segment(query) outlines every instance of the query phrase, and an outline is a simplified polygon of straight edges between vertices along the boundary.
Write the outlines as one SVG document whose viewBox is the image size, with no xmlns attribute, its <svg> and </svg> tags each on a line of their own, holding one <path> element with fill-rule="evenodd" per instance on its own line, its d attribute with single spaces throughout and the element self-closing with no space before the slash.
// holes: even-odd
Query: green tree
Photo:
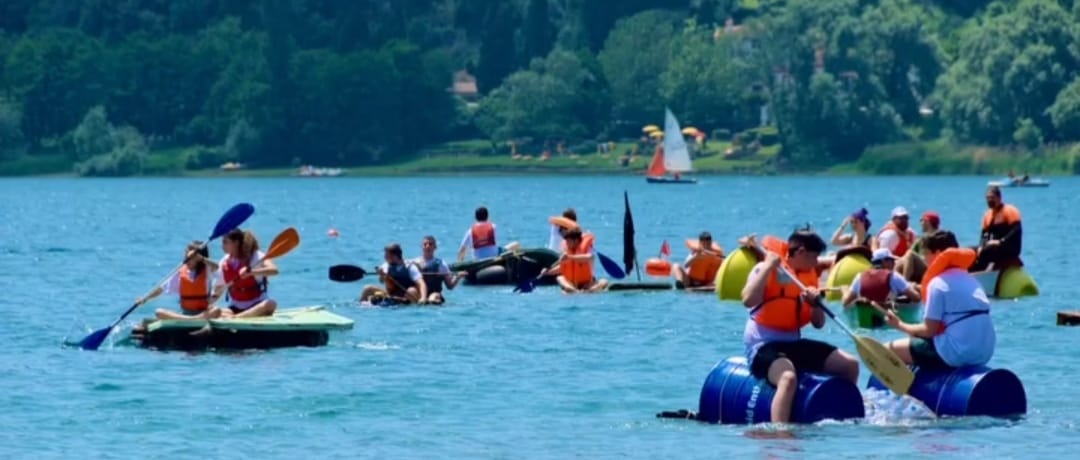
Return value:
<svg viewBox="0 0 1080 460">
<path fill-rule="evenodd" d="M 660 79 L 668 65 L 671 54 L 672 41 L 679 16 L 671 12 L 659 10 L 648 10 L 618 21 L 608 37 L 598 58 L 610 87 L 613 103 L 611 116 L 624 135 L 637 133 L 642 125 L 655 122 L 662 116 L 665 102 L 660 93 Z"/>
</svg>

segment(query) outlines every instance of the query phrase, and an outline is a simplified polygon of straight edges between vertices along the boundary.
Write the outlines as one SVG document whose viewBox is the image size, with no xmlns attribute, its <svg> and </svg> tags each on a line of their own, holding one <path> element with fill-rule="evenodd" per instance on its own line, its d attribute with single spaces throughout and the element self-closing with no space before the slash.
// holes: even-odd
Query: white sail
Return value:
<svg viewBox="0 0 1080 460">
<path fill-rule="evenodd" d="M 693 170 L 688 149 L 679 125 L 673 114 L 669 109 L 665 109 L 665 116 L 664 139 L 663 145 L 664 149 L 664 166 L 667 171 L 672 172 L 688 172 Z"/>
</svg>

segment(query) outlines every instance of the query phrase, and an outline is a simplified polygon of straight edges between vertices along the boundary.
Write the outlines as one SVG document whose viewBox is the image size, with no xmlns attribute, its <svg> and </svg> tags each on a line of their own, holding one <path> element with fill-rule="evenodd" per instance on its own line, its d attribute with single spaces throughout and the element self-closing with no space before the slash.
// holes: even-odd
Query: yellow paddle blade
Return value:
<svg viewBox="0 0 1080 460">
<path fill-rule="evenodd" d="M 295 228 L 289 227 L 281 232 L 271 243 L 265 255 L 264 259 L 270 259 L 279 257 L 286 254 L 299 245 L 300 241 L 299 235 Z"/>
<path fill-rule="evenodd" d="M 914 379 L 914 374 L 897 355 L 882 344 L 868 337 L 853 335 L 857 351 L 860 357 L 875 377 L 896 394 L 901 395 L 907 394 Z"/>
</svg>

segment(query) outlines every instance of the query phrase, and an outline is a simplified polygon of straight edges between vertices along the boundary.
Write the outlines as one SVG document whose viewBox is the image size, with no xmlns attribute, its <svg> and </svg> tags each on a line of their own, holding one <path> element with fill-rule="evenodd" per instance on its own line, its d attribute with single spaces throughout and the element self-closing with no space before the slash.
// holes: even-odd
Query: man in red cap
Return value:
<svg viewBox="0 0 1080 460">
<path fill-rule="evenodd" d="M 921 236 L 917 240 L 910 251 L 897 262 L 897 271 L 902 274 L 906 280 L 919 283 L 927 268 L 925 260 L 925 236 L 932 234 L 940 229 L 940 216 L 936 211 L 928 210 L 923 213 L 920 220 L 921 230 Z"/>
</svg>

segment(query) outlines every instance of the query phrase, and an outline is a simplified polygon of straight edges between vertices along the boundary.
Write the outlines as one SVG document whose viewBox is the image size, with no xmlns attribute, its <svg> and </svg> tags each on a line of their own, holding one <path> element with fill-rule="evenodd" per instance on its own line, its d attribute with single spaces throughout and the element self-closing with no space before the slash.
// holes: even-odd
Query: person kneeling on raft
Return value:
<svg viewBox="0 0 1080 460">
<path fill-rule="evenodd" d="M 562 247 L 563 252 L 557 262 L 557 266 L 549 271 L 559 273 L 557 280 L 562 289 L 566 292 L 571 293 L 584 291 L 589 292 L 596 292 L 605 289 L 609 282 L 605 279 L 598 279 L 594 277 L 593 267 L 594 263 L 592 251 L 593 243 L 592 233 L 588 234 L 589 238 L 583 238 L 581 227 L 576 227 L 564 232 L 564 241 Z M 543 277 L 548 273 L 549 269 L 543 269 L 538 277 Z"/>
<path fill-rule="evenodd" d="M 462 277 L 467 276 L 467 272 L 461 271 L 452 275 L 448 265 L 441 259 L 434 256 L 437 248 L 437 242 L 434 236 L 429 235 L 422 238 L 422 256 L 411 261 L 418 269 L 423 277 L 424 283 L 428 290 L 427 300 L 429 304 L 442 305 L 446 300 L 442 294 L 443 283 L 448 290 L 453 290 Z"/>
<path fill-rule="evenodd" d="M 917 290 L 893 269 L 897 259 L 887 248 L 880 248 L 873 252 L 871 262 L 873 267 L 864 271 L 854 279 L 850 286 L 842 288 L 843 292 L 842 303 L 845 308 L 849 308 L 857 301 L 870 303 L 880 310 L 893 310 L 893 300 L 901 295 L 906 296 L 909 302 L 918 302 L 920 298 Z M 875 321 L 884 318 L 875 316 Z"/>
<path fill-rule="evenodd" d="M 954 234 L 949 231 L 938 231 L 925 239 L 926 256 L 929 267 L 923 280 L 923 293 L 926 300 L 923 323 L 917 324 L 905 323 L 890 310 L 886 315 L 886 323 L 912 337 L 892 341 L 888 345 L 904 362 L 924 368 L 944 368 L 986 364 L 991 359 L 996 345 L 996 336 L 990 316 L 990 301 L 981 284 L 967 269 L 975 262 L 977 255 L 973 249 L 960 248 Z"/>
<path fill-rule="evenodd" d="M 691 251 L 683 265 L 673 267 L 673 275 L 680 286 L 687 288 L 713 289 L 716 275 L 723 260 L 724 255 L 722 248 L 715 244 L 709 231 L 702 231 L 695 245 L 691 239 L 687 241 Z"/>
<path fill-rule="evenodd" d="M 385 262 L 376 268 L 380 280 L 385 286 L 369 285 L 362 290 L 360 301 L 375 302 L 381 299 L 392 298 L 403 303 L 410 303 L 425 304 L 428 299 L 428 290 L 422 274 L 415 264 L 406 263 L 403 258 L 401 246 L 396 243 L 391 243 L 384 248 L 384 258 Z"/>
<path fill-rule="evenodd" d="M 853 356 L 828 343 L 802 338 L 799 330 L 809 324 L 819 329 L 825 325 L 825 315 L 821 309 L 813 308 L 812 304 L 821 300 L 817 287 L 820 279 L 817 271 L 818 257 L 826 248 L 825 241 L 813 232 L 808 230 L 798 230 L 789 236 L 786 250 L 779 254 L 770 250 L 765 255 L 765 260 L 757 264 L 749 275 L 742 293 L 743 304 L 750 310 L 744 333 L 745 349 L 751 372 L 756 377 L 765 379 L 777 389 L 771 405 L 771 422 L 784 424 L 790 420 L 791 407 L 797 386 L 797 372 L 808 372 L 833 374 L 857 382 L 860 367 Z M 781 265 L 808 288 L 804 291 L 780 270 Z"/>
</svg>

